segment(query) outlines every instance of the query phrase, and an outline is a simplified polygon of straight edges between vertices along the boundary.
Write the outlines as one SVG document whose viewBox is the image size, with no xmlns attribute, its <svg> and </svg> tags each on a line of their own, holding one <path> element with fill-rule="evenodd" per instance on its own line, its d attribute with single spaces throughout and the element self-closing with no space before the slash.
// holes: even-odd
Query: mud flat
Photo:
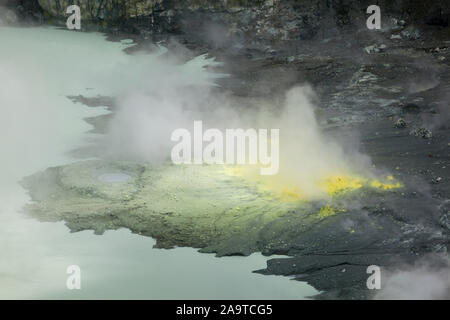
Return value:
<svg viewBox="0 0 450 320">
<path fill-rule="evenodd" d="M 368 291 L 364 290 L 366 275 L 365 265 L 384 264 L 403 255 L 408 258 L 411 247 L 417 244 L 418 239 L 431 237 L 435 231 L 430 227 L 415 228 L 413 233 L 404 231 L 413 227 L 389 208 L 389 204 L 406 192 L 405 187 L 391 178 L 383 182 L 368 179 L 357 180 L 347 177 L 336 178 L 328 181 L 326 187 L 330 194 L 329 199 L 309 201 L 298 199 L 287 199 L 282 195 L 261 186 L 259 182 L 234 174 L 222 166 L 181 166 L 169 165 L 153 166 L 136 163 L 98 160 L 89 160 L 58 167 L 54 167 L 25 178 L 22 183 L 35 201 L 25 209 L 41 221 L 64 221 L 71 231 L 94 230 L 97 234 L 125 227 L 138 234 L 155 238 L 157 248 L 171 248 L 177 246 L 200 248 L 201 252 L 215 253 L 219 256 L 232 255 L 248 255 L 256 251 L 265 254 L 284 254 L 295 256 L 291 259 L 269 260 L 268 269 L 259 272 L 289 275 L 296 275 L 298 280 L 307 281 L 321 291 L 344 288 L 342 292 L 352 297 L 366 297 Z M 299 275 L 318 270 L 326 271 L 324 275 L 333 280 L 329 282 L 316 274 L 304 277 Z M 328 272 L 339 272 L 343 274 L 339 279 Z M 105 180 L 105 176 L 121 177 L 121 179 Z M 343 269 L 350 272 L 344 275 Z"/>
</svg>

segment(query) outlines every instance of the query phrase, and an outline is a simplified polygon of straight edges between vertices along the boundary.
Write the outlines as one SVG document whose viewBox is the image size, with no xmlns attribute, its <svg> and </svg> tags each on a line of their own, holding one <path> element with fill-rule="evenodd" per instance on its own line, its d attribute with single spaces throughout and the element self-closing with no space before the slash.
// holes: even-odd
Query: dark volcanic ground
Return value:
<svg viewBox="0 0 450 320">
<path fill-rule="evenodd" d="M 262 273 L 287 275 L 309 283 L 322 292 L 319 298 L 369 298 L 375 294 L 366 287 L 367 265 L 379 265 L 385 270 L 392 270 L 399 266 L 412 266 L 432 255 L 437 269 L 448 268 L 447 259 L 450 239 L 450 28 L 405 26 L 377 32 L 363 30 L 323 40 L 274 43 L 263 48 L 246 45 L 209 50 L 210 55 L 217 57 L 226 64 L 219 71 L 230 73 L 231 77 L 220 81 L 223 90 L 231 90 L 238 98 L 260 97 L 277 101 L 284 93 L 285 89 L 300 83 L 310 83 L 318 93 L 320 110 L 318 114 L 323 127 L 328 133 L 345 141 L 357 139 L 361 152 L 370 156 L 374 167 L 382 171 L 388 171 L 405 184 L 405 189 L 380 196 L 357 199 L 361 205 L 343 215 L 332 217 L 318 224 L 313 232 L 283 229 L 283 235 L 269 240 L 262 252 L 266 254 L 280 253 L 294 256 L 289 259 L 274 259 L 269 261 L 267 269 L 258 271 Z M 355 229 L 355 233 L 348 233 L 348 223 Z M 189 40 L 180 40 L 189 46 Z"/>
<path fill-rule="evenodd" d="M 320 98 L 320 114 L 324 128 L 335 137 L 359 136 L 361 151 L 371 157 L 373 165 L 380 170 L 387 170 L 407 186 L 404 190 L 373 198 L 359 199 L 364 206 L 317 227 L 323 230 L 312 235 L 302 234 L 286 236 L 289 245 L 274 246 L 264 253 L 281 253 L 292 255 L 292 259 L 274 259 L 269 261 L 267 269 L 257 272 L 287 275 L 309 283 L 322 292 L 320 298 L 366 298 L 374 295 L 366 289 L 367 266 L 374 264 L 390 270 L 400 265 L 412 265 L 432 252 L 446 260 L 449 246 L 450 174 L 450 109 L 449 102 L 450 74 L 449 30 L 421 30 L 419 39 L 390 39 L 399 32 L 385 31 L 374 36 L 366 31 L 347 37 L 327 41 L 298 44 L 295 54 L 284 48 L 272 53 L 273 57 L 251 59 L 245 58 L 232 69 L 235 76 L 224 84 L 242 95 L 266 94 L 257 90 L 276 94 L 279 88 L 298 82 L 312 83 Z M 357 235 L 346 233 L 342 227 L 342 221 L 351 221 Z M 374 47 L 383 48 L 376 52 L 369 51 Z M 275 83 L 269 79 L 281 79 Z"/>
<path fill-rule="evenodd" d="M 231 91 L 236 99 L 266 99 L 278 101 L 287 89 L 300 83 L 311 83 L 319 98 L 318 117 L 323 128 L 327 133 L 344 141 L 355 141 L 361 152 L 370 156 L 373 165 L 377 170 L 389 172 L 405 184 L 404 188 L 387 193 L 362 193 L 344 200 L 353 204 L 346 212 L 316 222 L 312 227 L 300 229 L 289 223 L 290 215 L 263 226 L 252 244 L 231 242 L 218 246 L 203 246 L 203 251 L 215 252 L 219 255 L 234 254 L 248 254 L 252 251 L 261 251 L 265 254 L 286 254 L 292 258 L 270 260 L 266 269 L 257 272 L 284 275 L 309 283 L 323 293 L 318 298 L 371 298 L 375 293 L 366 289 L 367 265 L 380 265 L 384 271 L 405 265 L 412 265 L 433 253 L 436 268 L 446 267 L 450 242 L 450 52 L 450 34 L 448 28 L 429 28 L 417 29 L 413 26 L 402 26 L 379 32 L 363 31 L 351 33 L 331 39 L 270 44 L 263 48 L 259 45 L 232 45 L 220 48 L 211 48 L 190 37 L 177 36 L 178 43 L 193 49 L 191 55 L 207 52 L 225 63 L 218 71 L 229 73 L 230 77 L 220 81 L 218 91 Z M 111 116 L 88 119 L 100 133 Z M 113 101 L 94 101 L 76 97 L 79 102 L 92 105 L 113 105 Z M 134 50 L 145 47 L 149 43 L 141 42 Z"/>
</svg>

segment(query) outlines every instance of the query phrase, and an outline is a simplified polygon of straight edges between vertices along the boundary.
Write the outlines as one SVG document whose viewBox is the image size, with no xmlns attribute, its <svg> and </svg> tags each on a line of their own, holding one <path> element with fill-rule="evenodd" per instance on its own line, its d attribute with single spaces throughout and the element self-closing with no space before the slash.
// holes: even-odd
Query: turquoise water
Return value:
<svg viewBox="0 0 450 320">
<path fill-rule="evenodd" d="M 1 148 L 0 169 L 0 278 L 0 299 L 93 299 L 97 298 L 108 299 L 301 299 L 317 293 L 313 288 L 304 283 L 277 276 L 264 276 L 250 272 L 265 267 L 268 258 L 256 253 L 249 257 L 231 257 L 217 258 L 209 254 L 201 254 L 191 248 L 178 248 L 169 250 L 153 249 L 154 239 L 133 234 L 127 230 L 109 231 L 102 235 L 95 235 L 90 231 L 71 233 L 63 223 L 43 223 L 27 217 L 21 208 L 31 199 L 17 182 L 23 177 L 48 167 L 73 162 L 69 152 L 98 137 L 87 133 L 91 128 L 82 118 L 108 113 L 106 107 L 92 108 L 73 103 L 67 96 L 82 94 L 87 96 L 106 95 L 142 85 L 143 75 L 124 71 L 123 66 L 136 66 L 135 58 L 122 52 L 129 42 L 108 42 L 101 34 L 75 32 L 45 28 L 4 28 L 0 29 L 0 40 L 2 47 L 0 51 L 0 144 Z M 210 61 L 200 57 L 176 68 L 173 73 L 187 82 L 210 80 L 203 67 Z M 81 267 L 81 290 L 66 289 L 67 269 L 71 264 Z M 156 74 L 159 67 L 149 56 L 145 60 Z M 104 179 L 121 180 L 125 176 L 112 174 Z"/>
</svg>

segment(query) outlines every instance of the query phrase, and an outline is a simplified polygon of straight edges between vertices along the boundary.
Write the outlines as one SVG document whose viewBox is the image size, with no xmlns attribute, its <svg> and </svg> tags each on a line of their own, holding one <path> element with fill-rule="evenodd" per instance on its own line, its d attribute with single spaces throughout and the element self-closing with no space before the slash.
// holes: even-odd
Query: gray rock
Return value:
<svg viewBox="0 0 450 320">
<path fill-rule="evenodd" d="M 367 54 L 371 54 L 383 52 L 387 47 L 385 44 L 381 44 L 381 45 L 374 44 L 366 47 L 364 49 Z"/>
<path fill-rule="evenodd" d="M 400 118 L 395 122 L 394 126 L 397 128 L 405 128 L 407 125 L 406 121 L 404 119 Z"/>
<path fill-rule="evenodd" d="M 401 36 L 407 39 L 412 40 L 416 40 L 420 38 L 421 36 L 421 35 L 420 31 L 415 28 L 410 28 L 406 29 L 401 32 Z"/>
<path fill-rule="evenodd" d="M 442 227 L 445 228 L 450 231 L 450 203 L 449 201 L 443 205 L 440 210 L 441 213 L 439 222 Z"/>
<path fill-rule="evenodd" d="M 0 25 L 12 25 L 17 24 L 18 20 L 18 16 L 11 10 L 4 8 L 0 7 Z"/>
<path fill-rule="evenodd" d="M 431 131 L 430 130 L 423 127 L 422 127 L 414 129 L 410 133 L 410 135 L 415 135 L 413 136 L 420 137 L 426 139 L 431 139 L 433 135 Z"/>
</svg>

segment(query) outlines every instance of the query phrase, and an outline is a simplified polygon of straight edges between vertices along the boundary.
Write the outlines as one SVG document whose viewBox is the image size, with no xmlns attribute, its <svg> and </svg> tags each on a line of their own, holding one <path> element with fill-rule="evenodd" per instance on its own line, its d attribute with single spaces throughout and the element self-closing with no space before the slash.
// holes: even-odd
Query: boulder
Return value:
<svg viewBox="0 0 450 320">
<path fill-rule="evenodd" d="M 417 128 L 411 131 L 410 134 L 411 135 L 418 137 L 420 137 L 426 139 L 431 139 L 433 136 L 432 132 L 429 129 L 422 127 L 418 128 Z"/>
</svg>

